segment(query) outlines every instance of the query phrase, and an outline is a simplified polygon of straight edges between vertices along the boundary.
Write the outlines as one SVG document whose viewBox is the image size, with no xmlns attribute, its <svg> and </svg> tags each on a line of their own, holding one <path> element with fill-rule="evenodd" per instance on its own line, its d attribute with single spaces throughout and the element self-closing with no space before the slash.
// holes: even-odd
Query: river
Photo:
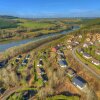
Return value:
<svg viewBox="0 0 100 100">
<path fill-rule="evenodd" d="M 15 41 L 3 44 L 0 44 L 0 52 L 3 52 L 8 49 L 12 47 L 17 46 L 31 42 L 35 42 L 41 40 L 51 37 L 57 36 L 61 34 L 67 34 L 74 31 L 79 29 L 79 26 L 75 27 L 77 26 L 73 27 L 73 29 L 64 31 L 62 32 L 57 33 L 53 33 L 45 35 L 39 36 L 40 37 L 35 37 L 31 39 L 27 39 L 23 40 Z"/>
</svg>

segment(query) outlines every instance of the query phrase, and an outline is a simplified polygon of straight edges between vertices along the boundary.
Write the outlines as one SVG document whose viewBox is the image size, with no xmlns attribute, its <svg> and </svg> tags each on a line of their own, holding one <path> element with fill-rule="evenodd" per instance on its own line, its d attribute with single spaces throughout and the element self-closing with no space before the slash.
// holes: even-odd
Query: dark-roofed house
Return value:
<svg viewBox="0 0 100 100">
<path fill-rule="evenodd" d="M 60 50 L 57 50 L 57 54 L 59 55 L 63 55 L 64 57 L 64 52 Z"/>
<path fill-rule="evenodd" d="M 27 58 L 26 60 L 25 58 L 22 63 L 22 65 L 26 65 L 28 62 Z"/>
<path fill-rule="evenodd" d="M 19 59 L 18 60 L 22 58 L 22 55 L 17 55 L 19 56 L 15 59 Z"/>
<path fill-rule="evenodd" d="M 72 79 L 72 83 L 77 87 L 82 90 L 82 89 L 86 87 L 86 81 L 82 78 L 79 76 L 77 76 Z"/>
<path fill-rule="evenodd" d="M 42 59 L 40 59 L 37 65 L 38 66 L 43 66 L 43 62 Z"/>
<path fill-rule="evenodd" d="M 42 68 L 40 68 L 40 74 L 44 74 L 45 72 L 46 71 Z"/>
<path fill-rule="evenodd" d="M 25 59 L 29 59 L 30 58 L 30 54 L 26 55 Z"/>
<path fill-rule="evenodd" d="M 5 91 L 6 90 L 2 87 L 0 87 L 0 95 L 4 93 Z"/>
<path fill-rule="evenodd" d="M 8 60 L 3 60 L 5 61 L 1 61 L 0 64 L 0 68 L 4 67 L 8 62 Z"/>
<path fill-rule="evenodd" d="M 41 76 L 43 80 L 43 82 L 47 82 L 48 80 L 48 78 L 46 74 L 45 74 L 41 75 Z"/>
<path fill-rule="evenodd" d="M 27 90 L 23 92 L 23 100 L 29 100 L 29 99 L 37 94 L 37 91 L 35 90 Z"/>
<path fill-rule="evenodd" d="M 76 73 L 72 68 L 68 68 L 67 70 L 67 74 L 69 77 L 73 77 L 77 74 Z"/>
<path fill-rule="evenodd" d="M 67 67 L 68 64 L 67 64 L 66 60 L 59 60 L 58 62 L 61 67 Z"/>
<path fill-rule="evenodd" d="M 92 56 L 85 52 L 83 54 L 83 58 L 84 56 L 87 60 L 88 59 L 92 58 Z"/>
</svg>

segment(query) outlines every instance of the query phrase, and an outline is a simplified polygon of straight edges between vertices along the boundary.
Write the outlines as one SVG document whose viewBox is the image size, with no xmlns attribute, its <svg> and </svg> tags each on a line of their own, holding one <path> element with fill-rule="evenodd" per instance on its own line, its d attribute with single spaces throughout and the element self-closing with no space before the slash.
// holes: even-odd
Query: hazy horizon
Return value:
<svg viewBox="0 0 100 100">
<path fill-rule="evenodd" d="M 8 15 L 21 17 L 30 18 L 57 18 L 61 17 L 59 18 L 66 17 L 100 17 L 100 5 L 99 7 L 100 1 L 98 0 L 79 0 L 81 1 L 75 0 L 42 0 L 44 1 L 40 0 L 16 0 L 18 1 L 14 0 L 1 0 L 0 3 L 1 4 L 0 7 L 0 15 Z"/>
</svg>

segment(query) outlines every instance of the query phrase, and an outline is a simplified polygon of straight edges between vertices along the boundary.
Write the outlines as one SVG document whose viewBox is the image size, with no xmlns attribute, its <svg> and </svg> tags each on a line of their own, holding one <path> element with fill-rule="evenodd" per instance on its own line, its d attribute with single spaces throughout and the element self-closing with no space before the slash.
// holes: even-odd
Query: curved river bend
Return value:
<svg viewBox="0 0 100 100">
<path fill-rule="evenodd" d="M 64 31 L 62 32 L 57 33 L 53 33 L 46 35 L 41 36 L 30 39 L 28 39 L 17 41 L 12 42 L 4 44 L 0 44 L 0 52 L 3 52 L 8 49 L 12 47 L 17 46 L 31 42 L 35 42 L 40 40 L 47 39 L 47 38 L 57 36 L 61 34 L 67 34 L 74 31 L 79 29 L 79 26 L 75 27 L 72 28 L 74 29 Z"/>
</svg>

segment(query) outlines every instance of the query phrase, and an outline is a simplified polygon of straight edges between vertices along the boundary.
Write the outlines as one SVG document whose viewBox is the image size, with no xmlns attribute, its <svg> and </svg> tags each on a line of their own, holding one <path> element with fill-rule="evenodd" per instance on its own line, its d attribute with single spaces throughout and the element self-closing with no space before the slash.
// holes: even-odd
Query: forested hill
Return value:
<svg viewBox="0 0 100 100">
<path fill-rule="evenodd" d="M 12 19 L 19 18 L 17 17 L 5 15 L 0 15 L 0 18 Z"/>
<path fill-rule="evenodd" d="M 12 28 L 16 28 L 18 23 L 19 22 L 13 19 L 15 19 L 18 17 L 6 16 L 0 16 L 0 29 Z"/>
</svg>

